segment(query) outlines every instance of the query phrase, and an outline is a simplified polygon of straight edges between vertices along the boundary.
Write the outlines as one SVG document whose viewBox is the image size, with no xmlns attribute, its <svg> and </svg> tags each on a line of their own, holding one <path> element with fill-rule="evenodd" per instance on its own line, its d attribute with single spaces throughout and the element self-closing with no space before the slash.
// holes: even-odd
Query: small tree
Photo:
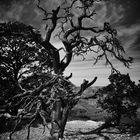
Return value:
<svg viewBox="0 0 140 140">
<path fill-rule="evenodd" d="M 114 73 L 116 74 L 111 74 L 109 77 L 110 83 L 109 85 L 99 90 L 97 94 L 98 96 L 98 103 L 97 101 L 98 106 L 107 111 L 111 117 L 109 118 L 110 124 L 113 123 L 113 124 L 118 126 L 120 124 L 120 120 L 122 116 L 131 118 L 136 117 L 136 114 L 138 106 L 136 99 L 138 96 L 138 86 L 134 84 L 136 83 L 132 81 L 131 80 L 128 74 L 124 75 L 126 74 Z"/>
<path fill-rule="evenodd" d="M 117 71 L 112 64 L 110 56 L 112 56 L 121 62 L 128 68 L 131 62 L 132 62 L 132 58 L 126 59 L 123 57 L 124 50 L 117 38 L 117 31 L 107 22 L 103 23 L 102 27 L 98 27 L 94 25 L 95 8 L 95 4 L 99 0 L 71 0 L 69 1 L 65 0 L 59 5 L 55 9 L 48 11 L 40 5 L 40 0 L 38 0 L 37 7 L 43 12 L 45 17 L 42 19 L 46 22 L 46 26 L 45 30 L 46 34 L 44 38 L 32 27 L 26 25 L 20 26 L 20 23 L 15 29 L 15 25 L 13 22 L 9 27 L 7 23 L 1 24 L 0 37 L 2 40 L 6 38 L 13 37 L 17 38 L 20 36 L 27 39 L 32 40 L 35 44 L 34 48 L 40 47 L 45 49 L 43 55 L 46 61 L 40 59 L 43 54 L 39 55 L 39 59 L 41 63 L 37 67 L 29 70 L 37 73 L 36 78 L 35 75 L 28 78 L 22 79 L 21 82 L 17 82 L 20 88 L 23 89 L 23 92 L 18 91 L 18 93 L 13 97 L 12 101 L 17 104 L 23 104 L 19 107 L 23 109 L 21 113 L 17 117 L 19 123 L 23 117 L 27 117 L 31 119 L 31 121 L 28 128 L 30 129 L 31 124 L 36 120 L 37 116 L 41 117 L 45 126 L 47 126 L 47 119 L 50 118 L 51 120 L 51 136 L 53 140 L 58 140 L 59 138 L 63 138 L 63 135 L 68 116 L 70 111 L 77 103 L 82 97 L 81 96 L 84 90 L 96 82 L 97 76 L 90 82 L 86 80 L 81 84 L 79 91 L 75 91 L 73 84 L 68 80 L 72 75 L 66 77 L 62 74 L 72 60 L 72 56 L 78 55 L 85 56 L 87 52 L 92 52 L 94 56 L 93 63 L 96 64 L 102 57 L 105 61 L 105 63 L 110 65 L 112 71 Z M 50 41 L 52 37 L 54 37 L 53 33 L 57 32 L 56 36 L 64 46 L 60 49 L 56 48 Z M 60 59 L 60 50 L 64 50 L 65 54 L 64 58 Z M 29 50 L 26 51 L 29 57 L 36 54 Z M 94 23 L 90 26 L 84 22 L 88 20 Z M 40 49 L 37 49 L 37 52 L 40 53 Z M 27 138 L 29 140 L 29 132 Z M 41 67 L 40 71 L 37 69 Z M 26 40 L 22 41 L 26 43 Z M 7 45 L 9 46 L 11 42 Z M 13 29 L 11 32 L 11 28 Z M 44 77 L 44 73 L 46 76 Z"/>
</svg>

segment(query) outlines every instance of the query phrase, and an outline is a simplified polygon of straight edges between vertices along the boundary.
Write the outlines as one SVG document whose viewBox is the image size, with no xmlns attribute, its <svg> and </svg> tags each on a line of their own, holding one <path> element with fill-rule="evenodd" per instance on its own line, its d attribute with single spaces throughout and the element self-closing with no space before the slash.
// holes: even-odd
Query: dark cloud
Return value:
<svg viewBox="0 0 140 140">
<path fill-rule="evenodd" d="M 4 6 L 8 8 L 12 5 L 13 1 L 15 2 L 15 0 L 1 0 L 0 3 L 1 6 Z"/>
<path fill-rule="evenodd" d="M 130 29 L 133 24 L 138 24 L 140 21 L 140 7 L 139 9 L 140 4 L 140 0 L 110 0 L 112 1 L 106 3 L 102 5 L 102 4 L 97 7 L 97 17 L 94 18 L 94 21 L 91 22 L 86 20 L 84 25 L 93 26 L 93 22 L 96 23 L 97 21 L 97 25 L 102 26 L 105 21 L 108 21 L 113 25 L 118 27 L 122 26 L 121 30 L 124 30 L 124 28 L 129 27 L 129 33 L 126 28 L 124 33 L 123 35 L 124 37 L 130 35 L 136 36 L 139 34 L 131 34 L 134 30 L 133 31 L 134 25 L 131 31 Z M 26 24 L 30 24 L 37 28 L 41 30 L 42 34 L 43 33 L 43 29 L 45 25 L 42 20 L 43 16 L 43 12 L 38 9 L 37 8 L 36 4 L 37 0 L 0 0 L 0 21 L 6 21 L 17 20 L 25 23 Z M 59 5 L 61 5 L 61 0 L 41 0 L 41 6 L 50 11 Z M 139 40 L 137 40 L 133 45 L 136 47 L 133 49 L 137 49 L 136 45 L 137 46 L 139 42 Z M 88 31 L 86 35 L 89 35 Z M 137 30 L 134 31 L 137 32 Z"/>
<path fill-rule="evenodd" d="M 0 19 L 9 20 L 13 19 L 22 21 L 29 25 L 30 21 L 32 25 L 33 21 L 34 23 L 38 22 L 41 18 L 39 16 L 37 21 L 36 14 L 35 10 L 36 6 L 35 2 L 38 0 L 0 0 Z M 106 11 L 107 13 L 105 18 L 106 18 L 107 21 L 110 18 L 110 22 L 112 23 L 117 20 L 116 17 L 112 18 L 111 19 L 110 16 L 116 12 L 121 16 L 123 13 L 124 17 L 120 20 L 119 19 L 119 24 L 123 25 L 128 26 L 134 23 L 139 22 L 140 22 L 140 0 L 112 0 L 108 2 L 107 5 L 108 10 Z M 60 5 L 62 0 L 41 0 L 41 5 L 49 11 L 53 9 L 57 6 Z M 120 7 L 121 5 L 124 10 L 122 11 L 120 11 Z M 99 6 L 97 10 L 102 8 L 102 6 Z M 115 3 L 116 10 L 114 11 L 114 5 Z M 16 8 L 18 9 L 14 11 L 13 9 L 17 9 Z M 18 7 L 22 9 L 19 10 Z M 7 11 L 9 11 L 8 15 L 7 12 Z M 12 13 L 13 11 L 13 15 L 12 17 Z M 19 14 L 19 18 L 18 16 Z"/>
<path fill-rule="evenodd" d="M 117 26 L 119 35 L 127 54 L 131 54 L 129 55 L 135 58 L 133 59 L 139 61 L 140 63 L 140 54 L 139 56 L 140 48 L 140 0 L 110 0 L 110 2 L 105 3 L 107 4 L 99 5 L 97 8 L 97 17 L 94 18 L 93 22 L 96 23 L 97 21 L 97 25 L 102 26 L 105 21 L 109 21 L 111 23 L 116 27 Z M 37 10 L 36 4 L 37 0 L 0 0 L 0 22 L 5 21 L 17 20 L 25 23 L 26 24 L 30 24 L 39 29 L 40 29 L 42 34 L 44 35 L 45 33 L 44 29 L 45 23 L 42 22 L 43 14 L 38 8 Z M 89 79 L 94 76 L 95 72 L 99 77 L 99 82 L 101 81 L 102 83 L 97 82 L 97 86 L 98 84 L 100 85 L 105 84 L 109 70 L 108 69 L 104 69 L 100 67 L 96 69 L 95 69 L 94 73 L 90 66 L 91 66 L 91 62 L 88 63 L 84 61 L 84 63 L 80 64 L 78 58 L 74 61 L 77 61 L 76 65 L 69 67 L 72 69 L 66 72 L 68 73 L 72 70 L 74 74 L 74 78 L 76 78 L 72 81 L 78 81 L 77 84 L 81 83 L 81 82 L 84 77 L 88 77 Z M 61 0 L 41 0 L 41 6 L 42 6 L 49 11 L 55 8 L 56 6 L 61 5 Z M 93 23 L 89 21 L 85 21 L 85 24 L 88 25 L 93 26 Z M 61 42 L 57 42 L 56 45 L 61 47 L 62 44 L 58 44 Z M 134 67 L 139 73 L 139 62 L 138 64 L 138 68 Z M 89 60 L 93 57 L 89 55 L 88 55 L 88 60 Z M 137 74 L 135 79 L 136 81 L 139 77 Z M 81 67 L 86 65 L 86 68 L 81 69 Z M 75 69 L 78 64 L 81 65 L 76 68 L 80 68 L 79 69 Z M 83 34 L 85 35 L 89 35 L 88 31 L 87 34 Z M 135 72 L 131 74 L 136 74 L 136 72 Z M 122 65 L 121 68 L 123 68 Z M 103 71 L 100 70 L 103 69 Z M 81 73 L 78 72 L 80 71 Z"/>
<path fill-rule="evenodd" d="M 132 47 L 130 48 L 132 52 L 133 51 L 138 51 L 140 54 L 140 31 L 137 36 L 137 38 L 134 43 Z"/>
<path fill-rule="evenodd" d="M 113 0 L 113 4 L 114 3 L 117 5 L 115 6 L 119 6 L 121 5 L 124 9 L 125 16 L 124 17 L 122 21 L 121 20 L 121 24 L 125 25 L 126 26 L 130 26 L 132 24 L 136 23 L 140 23 L 140 0 L 132 0 L 134 1 L 130 0 Z"/>
<path fill-rule="evenodd" d="M 14 3 L 23 3 L 33 1 L 31 0 L 0 0 L 0 4 L 2 5 L 9 6 L 13 4 Z"/>
<path fill-rule="evenodd" d="M 8 21 L 19 20 L 17 21 L 21 20 L 21 17 L 24 12 L 25 7 L 33 2 L 33 0 L 27 1 L 29 0 L 4 0 L 6 1 L 2 0 L 0 2 L 0 20 L 3 21 Z"/>
<path fill-rule="evenodd" d="M 35 0 L 7 0 L 5 0 L 0 1 L 0 21 L 5 21 L 3 22 L 10 21 L 17 21 L 24 22 L 26 24 L 38 25 L 38 23 L 37 23 L 40 19 L 41 18 L 37 17 L 38 15 L 36 11 L 35 10 L 37 6 L 36 5 Z"/>
<path fill-rule="evenodd" d="M 4 9 L 6 10 L 10 10 L 14 4 L 20 5 L 24 5 L 29 3 L 33 0 L 28 1 L 30 0 L 0 0 L 0 7 L 6 8 Z"/>
</svg>

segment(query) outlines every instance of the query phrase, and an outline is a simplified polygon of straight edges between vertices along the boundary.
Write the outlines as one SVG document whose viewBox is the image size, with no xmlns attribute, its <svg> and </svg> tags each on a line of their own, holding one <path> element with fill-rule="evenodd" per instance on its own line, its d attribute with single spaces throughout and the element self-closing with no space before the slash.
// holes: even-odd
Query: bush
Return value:
<svg viewBox="0 0 140 140">
<path fill-rule="evenodd" d="M 116 125 L 119 125 L 122 116 L 124 117 L 128 117 L 132 119 L 132 118 L 136 117 L 136 113 L 138 108 L 138 104 L 136 100 L 138 96 L 138 93 L 139 89 L 138 85 L 135 85 L 135 82 L 131 81 L 131 80 L 128 74 L 124 75 L 126 74 L 114 73 L 116 74 L 111 74 L 109 77 L 110 83 L 109 85 L 101 89 L 97 92 L 98 98 L 98 102 L 97 100 L 98 107 L 102 108 L 102 109 L 107 111 L 111 116 L 110 120 Z"/>
</svg>

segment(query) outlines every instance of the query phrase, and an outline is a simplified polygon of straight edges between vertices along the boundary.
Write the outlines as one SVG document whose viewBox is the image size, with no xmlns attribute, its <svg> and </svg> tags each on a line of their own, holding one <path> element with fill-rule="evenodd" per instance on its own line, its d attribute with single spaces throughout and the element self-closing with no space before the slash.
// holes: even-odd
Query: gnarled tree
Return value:
<svg viewBox="0 0 140 140">
<path fill-rule="evenodd" d="M 119 41 L 117 37 L 117 31 L 112 28 L 110 24 L 106 22 L 102 24 L 102 27 L 98 27 L 95 23 L 94 19 L 95 13 L 95 5 L 102 1 L 94 0 L 65 0 L 53 10 L 49 11 L 41 6 L 41 2 L 42 1 L 38 0 L 37 7 L 45 14 L 43 19 L 46 23 L 46 27 L 45 29 L 46 33 L 45 38 L 41 37 L 36 31 L 33 27 L 24 25 L 25 28 L 19 26 L 11 31 L 11 27 L 13 28 L 15 24 L 11 24 L 11 26 L 6 26 L 9 24 L 1 24 L 1 28 L 0 35 L 1 40 L 6 39 L 10 37 L 14 37 L 18 39 L 21 35 L 24 38 L 28 38 L 35 43 L 35 48 L 40 46 L 44 48 L 44 56 L 47 62 L 41 60 L 43 67 L 40 71 L 35 70 L 38 76 L 36 77 L 38 81 L 35 83 L 35 77 L 31 75 L 32 83 L 28 78 L 20 81 L 22 81 L 19 87 L 23 89 L 22 92 L 18 91 L 18 93 L 14 96 L 12 100 L 18 104 L 23 103 L 19 108 L 23 110 L 18 115 L 17 120 L 19 123 L 23 117 L 29 117 L 31 121 L 28 128 L 30 128 L 30 126 L 35 120 L 38 115 L 43 119 L 43 124 L 47 126 L 47 118 L 50 117 L 51 119 L 51 129 L 50 133 L 53 140 L 63 138 L 63 135 L 69 112 L 79 100 L 84 90 L 96 82 L 97 76 L 90 82 L 86 80 L 81 84 L 79 91 L 75 92 L 73 84 L 68 80 L 72 75 L 68 77 L 64 77 L 63 73 L 70 63 L 72 59 L 72 56 L 79 55 L 85 56 L 87 52 L 92 52 L 94 57 L 93 62 L 95 65 L 102 57 L 105 61 L 105 63 L 110 65 L 112 72 L 117 70 L 112 64 L 110 56 L 112 56 L 121 62 L 128 68 L 131 62 L 132 62 L 132 58 L 126 59 L 123 55 L 125 52 Z M 63 47 L 59 49 L 52 44 L 50 40 L 53 37 L 55 32 L 55 36 L 63 43 Z M 60 59 L 60 50 L 64 50 L 65 54 L 64 58 Z M 89 21 L 94 24 L 90 25 L 86 24 L 86 21 Z M 42 76 L 46 71 L 46 79 Z M 36 51 L 40 52 L 40 48 Z M 27 79 L 29 83 L 25 83 Z M 29 140 L 29 132 L 27 138 Z M 27 42 L 24 39 L 23 42 Z M 10 42 L 8 45 L 12 44 Z M 29 57 L 31 55 L 29 52 Z"/>
</svg>

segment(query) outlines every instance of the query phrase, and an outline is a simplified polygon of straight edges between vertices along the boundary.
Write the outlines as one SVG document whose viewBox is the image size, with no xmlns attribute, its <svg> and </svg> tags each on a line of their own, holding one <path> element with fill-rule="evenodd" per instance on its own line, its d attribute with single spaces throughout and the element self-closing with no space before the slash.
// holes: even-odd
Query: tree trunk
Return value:
<svg viewBox="0 0 140 140">
<path fill-rule="evenodd" d="M 116 125 L 119 126 L 120 125 L 121 115 L 122 114 L 118 113 L 116 119 Z"/>
<path fill-rule="evenodd" d="M 60 140 L 58 139 L 63 138 L 63 136 L 67 120 L 69 112 L 69 108 L 68 107 L 62 108 L 62 104 L 61 99 L 57 99 L 53 106 L 53 108 L 51 116 L 52 121 L 51 122 L 51 132 L 50 132 L 52 140 Z"/>
</svg>

